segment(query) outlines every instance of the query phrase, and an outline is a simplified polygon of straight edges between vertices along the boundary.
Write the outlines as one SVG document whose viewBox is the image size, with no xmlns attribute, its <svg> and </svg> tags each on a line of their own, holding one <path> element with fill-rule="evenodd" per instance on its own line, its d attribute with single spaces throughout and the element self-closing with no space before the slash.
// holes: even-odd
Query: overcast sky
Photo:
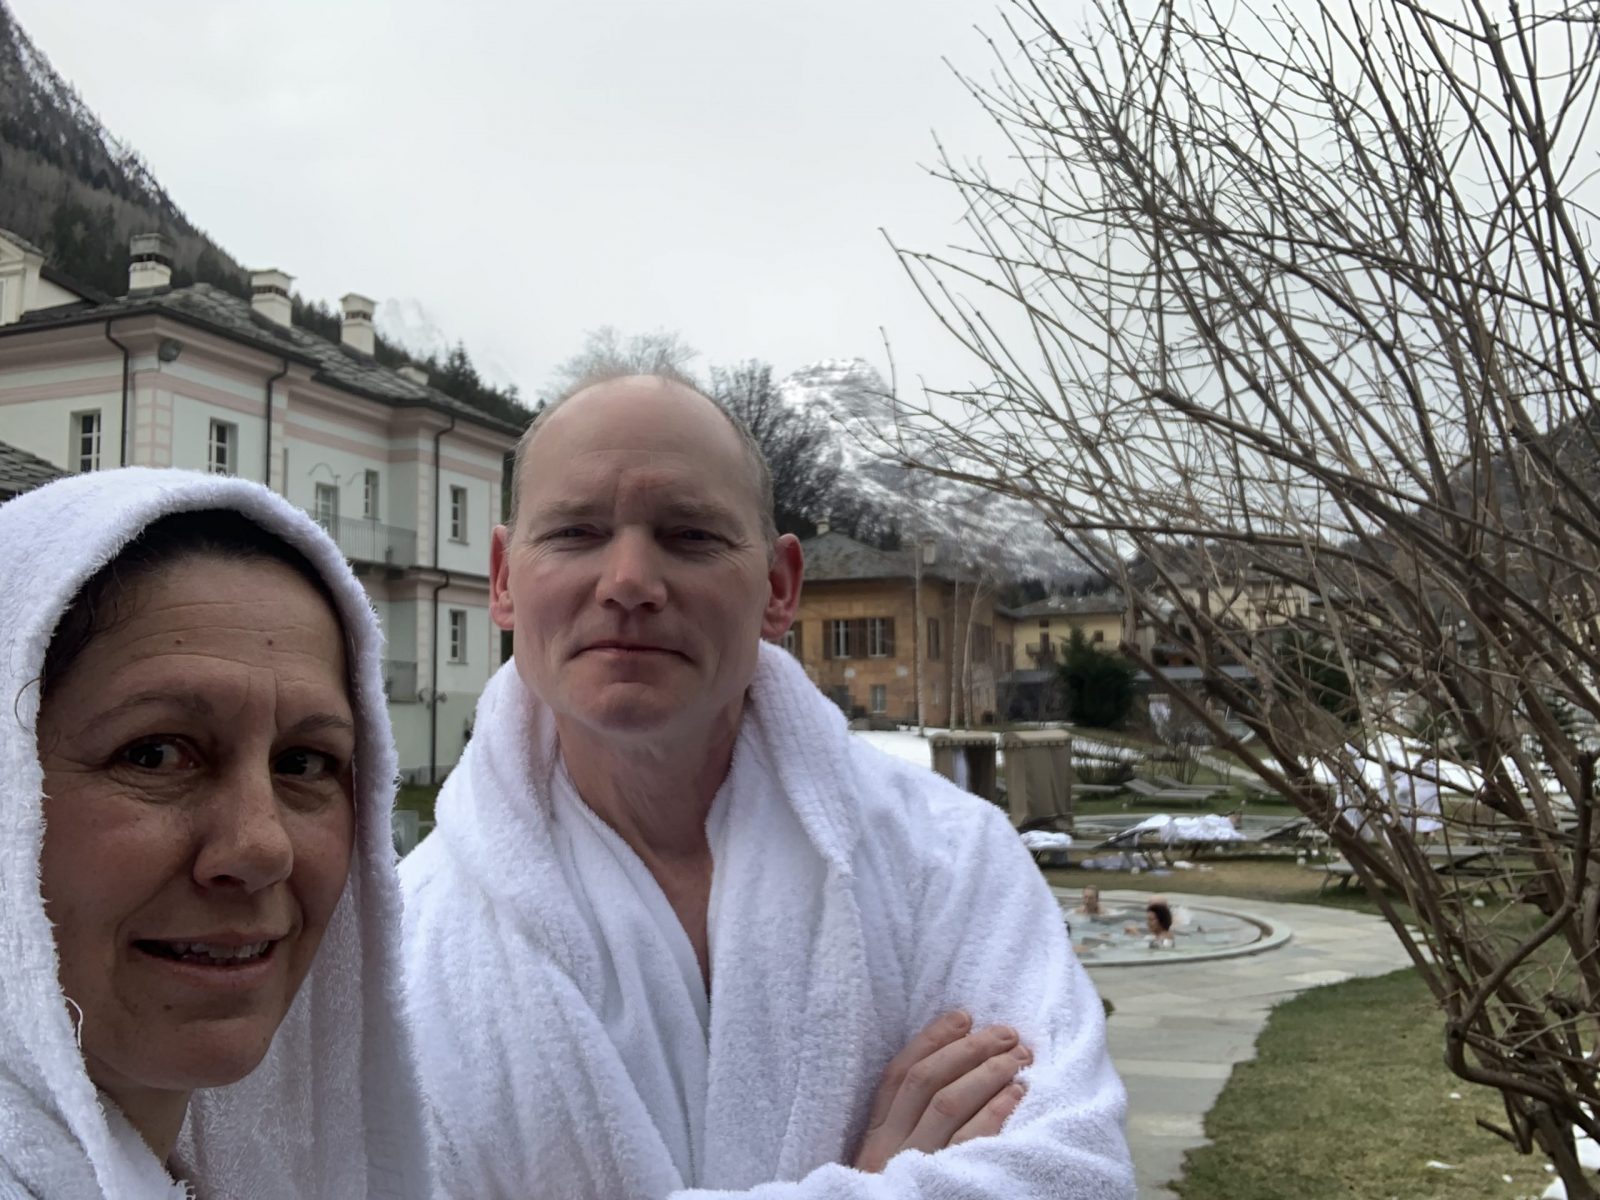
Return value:
<svg viewBox="0 0 1600 1200">
<path fill-rule="evenodd" d="M 933 130 L 955 151 L 994 158 L 995 133 L 940 59 L 984 71 L 989 51 L 973 26 L 998 29 L 996 0 L 568 0 L 564 3 L 414 0 L 138 0 L 8 0 L 37 45 L 115 134 L 138 149 L 184 212 L 248 267 L 281 266 L 306 296 L 334 302 L 346 291 L 422 301 L 445 332 L 534 394 L 589 329 L 608 323 L 628 332 L 672 328 L 704 353 L 697 365 L 759 356 L 784 373 L 815 358 L 860 356 L 884 363 L 879 325 L 889 329 L 901 378 L 954 382 L 967 361 L 930 320 L 878 231 L 884 226 L 902 243 L 928 249 L 958 237 L 959 198 L 921 168 L 934 160 Z"/>
</svg>

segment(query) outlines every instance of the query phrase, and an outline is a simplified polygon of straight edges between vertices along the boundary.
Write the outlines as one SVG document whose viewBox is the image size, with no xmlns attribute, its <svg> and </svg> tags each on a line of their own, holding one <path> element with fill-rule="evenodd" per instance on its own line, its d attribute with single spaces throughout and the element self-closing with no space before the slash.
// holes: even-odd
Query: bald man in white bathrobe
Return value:
<svg viewBox="0 0 1600 1200">
<path fill-rule="evenodd" d="M 798 540 L 775 532 L 770 476 L 755 442 L 724 410 L 680 379 L 626 375 L 597 381 L 544 411 L 517 448 L 512 519 L 493 534 L 491 613 L 516 649 L 481 697 L 473 740 L 438 798 L 438 828 L 405 863 L 407 975 L 443 1195 L 474 1199 L 652 1200 L 752 1196 L 767 1200 L 1117 1198 L 1133 1196 L 1121 1085 L 1107 1059 L 1101 1003 L 1071 952 L 1054 900 L 1000 810 L 850 737 L 838 711 L 774 645 L 795 617 L 804 566 Z"/>
</svg>

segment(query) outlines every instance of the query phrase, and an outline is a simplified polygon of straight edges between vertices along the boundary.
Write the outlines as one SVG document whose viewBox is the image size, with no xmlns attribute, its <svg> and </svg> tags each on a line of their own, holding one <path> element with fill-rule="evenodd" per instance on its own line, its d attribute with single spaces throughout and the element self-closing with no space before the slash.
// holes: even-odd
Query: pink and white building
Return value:
<svg viewBox="0 0 1600 1200">
<path fill-rule="evenodd" d="M 374 359 L 373 301 L 354 293 L 343 297 L 340 343 L 291 324 L 290 277 L 277 270 L 252 275 L 253 300 L 246 301 L 204 283 L 174 289 L 166 240 L 152 234 L 134 238 L 128 295 L 108 299 L 54 271 L 36 248 L 0 229 L 0 444 L 69 473 L 140 464 L 227 473 L 260 481 L 311 513 L 333 533 L 369 592 L 388 636 L 387 682 L 402 771 L 410 779 L 441 778 L 460 754 L 481 688 L 502 660 L 501 639 L 488 617 L 489 534 L 502 515 L 502 475 L 520 426 L 434 389 L 419 369 L 384 367 Z"/>
</svg>

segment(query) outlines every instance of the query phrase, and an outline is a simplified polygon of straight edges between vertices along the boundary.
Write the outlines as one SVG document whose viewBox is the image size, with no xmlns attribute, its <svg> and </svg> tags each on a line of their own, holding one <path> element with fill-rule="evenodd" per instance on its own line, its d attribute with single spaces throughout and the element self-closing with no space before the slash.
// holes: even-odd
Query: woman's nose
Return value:
<svg viewBox="0 0 1600 1200">
<path fill-rule="evenodd" d="M 201 820 L 200 843 L 194 870 L 196 882 L 205 887 L 231 887 L 254 893 L 288 878 L 293 868 L 293 847 L 268 764 L 249 770 L 241 770 L 218 782 L 218 793 L 206 802 Z"/>
</svg>

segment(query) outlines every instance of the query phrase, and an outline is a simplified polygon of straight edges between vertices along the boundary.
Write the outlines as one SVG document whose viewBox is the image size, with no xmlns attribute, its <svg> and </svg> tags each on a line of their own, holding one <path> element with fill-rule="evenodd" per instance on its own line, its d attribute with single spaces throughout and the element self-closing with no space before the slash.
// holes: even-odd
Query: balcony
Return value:
<svg viewBox="0 0 1600 1200">
<path fill-rule="evenodd" d="M 1055 644 L 1047 642 L 1042 644 L 1038 643 L 1026 643 L 1025 652 L 1028 658 L 1032 660 L 1037 668 L 1047 669 L 1055 665 L 1057 648 Z"/>
<path fill-rule="evenodd" d="M 316 516 L 318 523 L 328 530 L 348 559 L 354 562 L 379 564 L 398 569 L 416 565 L 416 530 L 383 524 L 374 520 L 338 517 Z"/>
<path fill-rule="evenodd" d="M 385 659 L 383 663 L 384 691 L 389 702 L 395 704 L 418 703 L 418 667 L 416 662 L 410 661 Z"/>
</svg>

